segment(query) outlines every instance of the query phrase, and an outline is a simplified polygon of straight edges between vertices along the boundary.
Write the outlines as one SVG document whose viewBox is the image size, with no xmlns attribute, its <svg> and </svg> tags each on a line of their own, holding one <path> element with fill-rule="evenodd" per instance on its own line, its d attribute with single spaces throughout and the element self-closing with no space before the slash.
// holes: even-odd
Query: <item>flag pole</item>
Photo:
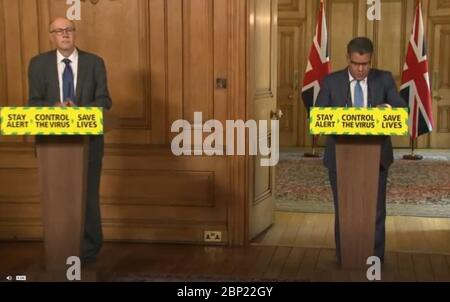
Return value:
<svg viewBox="0 0 450 302">
<path fill-rule="evenodd" d="M 321 154 L 320 153 L 316 153 L 316 143 L 317 136 L 313 135 L 312 138 L 312 150 L 313 151 L 304 153 L 304 157 L 309 158 L 317 158 L 321 156 Z"/>
<path fill-rule="evenodd" d="M 405 160 L 410 160 L 414 161 L 423 160 L 423 156 L 421 155 L 415 154 L 415 140 L 411 137 L 410 141 L 411 147 L 411 154 L 404 155 L 403 158 Z"/>
</svg>

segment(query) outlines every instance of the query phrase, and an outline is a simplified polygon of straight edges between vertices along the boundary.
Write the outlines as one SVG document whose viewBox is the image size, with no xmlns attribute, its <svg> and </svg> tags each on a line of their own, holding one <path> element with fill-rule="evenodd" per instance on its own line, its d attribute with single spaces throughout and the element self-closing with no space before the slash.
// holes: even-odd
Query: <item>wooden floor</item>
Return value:
<svg viewBox="0 0 450 302">
<path fill-rule="evenodd" d="M 266 232 L 257 238 L 253 243 L 254 245 L 313 248 L 334 248 L 334 214 L 315 214 L 284 212 L 275 212 L 275 224 Z M 386 223 L 386 250 L 394 252 L 423 253 L 450 255 L 450 218 L 429 218 L 398 216 L 388 216 Z"/>
<path fill-rule="evenodd" d="M 366 281 L 366 272 L 343 270 L 338 267 L 335 257 L 333 234 L 333 215 L 277 212 L 274 226 L 258 238 L 249 247 L 235 248 L 215 246 L 200 246 L 157 244 L 106 243 L 96 263 L 85 267 L 83 271 L 84 280 L 109 281 L 209 281 L 213 280 L 248 281 Z M 382 270 L 382 281 L 450 281 L 450 219 L 419 218 L 413 217 L 387 217 L 387 252 Z M 0 242 L 0 280 L 5 280 L 6 275 L 27 274 L 28 280 L 47 281 L 44 266 L 44 250 L 42 242 Z"/>
<path fill-rule="evenodd" d="M 343 270 L 338 268 L 335 258 L 335 250 L 325 248 L 310 248 L 275 246 L 251 246 L 244 248 L 233 248 L 213 246 L 193 246 L 181 245 L 106 243 L 96 264 L 85 267 L 82 272 L 83 280 L 88 281 L 246 281 L 367 281 L 365 271 Z M 405 253 L 389 252 L 386 256 L 386 261 L 382 268 L 382 281 L 450 281 L 450 256 L 414 253 Z M 44 272 L 44 252 L 42 243 L 0 242 L 0 278 L 4 279 L 7 275 L 26 274 L 29 281 L 48 281 Z"/>
</svg>

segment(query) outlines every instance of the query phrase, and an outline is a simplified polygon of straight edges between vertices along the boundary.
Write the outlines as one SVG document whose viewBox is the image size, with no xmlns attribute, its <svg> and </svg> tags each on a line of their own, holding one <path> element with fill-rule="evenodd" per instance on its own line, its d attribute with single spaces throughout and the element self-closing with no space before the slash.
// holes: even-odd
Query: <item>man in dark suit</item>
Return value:
<svg viewBox="0 0 450 302">
<path fill-rule="evenodd" d="M 112 104 L 108 91 L 105 65 L 102 59 L 95 55 L 79 50 L 75 46 L 75 23 L 64 18 L 57 18 L 50 25 L 50 38 L 55 45 L 57 49 L 39 55 L 31 59 L 29 66 L 29 106 L 63 106 L 98 107 L 109 109 Z M 104 144 L 103 136 L 90 136 L 89 152 L 85 228 L 82 259 L 84 263 L 95 261 L 97 255 L 101 248 L 103 240 L 99 202 L 99 190 Z"/>
<path fill-rule="evenodd" d="M 324 78 L 321 87 L 315 106 L 320 107 L 406 107 L 405 103 L 398 93 L 392 73 L 370 68 L 371 60 L 373 53 L 373 45 L 370 39 L 363 37 L 353 39 L 348 45 L 347 52 L 348 68 L 332 73 Z M 388 170 L 393 161 L 393 151 L 390 137 L 386 136 L 382 138 L 380 165 L 375 233 L 374 254 L 384 261 L 385 243 L 386 197 L 386 187 Z M 327 139 L 324 157 L 324 164 L 328 169 L 333 195 L 335 211 L 335 238 L 338 263 L 340 261 L 339 216 L 336 169 L 336 156 L 335 151 L 336 137 L 330 135 Z"/>
</svg>

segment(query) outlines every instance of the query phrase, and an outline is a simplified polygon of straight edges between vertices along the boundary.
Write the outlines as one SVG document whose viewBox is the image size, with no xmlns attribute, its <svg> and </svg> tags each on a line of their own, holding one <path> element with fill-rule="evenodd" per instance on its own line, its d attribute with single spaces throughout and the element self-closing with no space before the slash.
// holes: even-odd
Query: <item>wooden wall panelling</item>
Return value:
<svg viewBox="0 0 450 302">
<path fill-rule="evenodd" d="M 39 197 L 37 171 L 36 166 L 37 164 L 30 147 L 26 144 L 18 144 L 0 143 L 0 239 L 38 239 L 42 238 L 42 232 L 41 209 Z"/>
<path fill-rule="evenodd" d="M 7 79 L 6 64 L 6 52 L 5 23 L 4 14 L 5 16 L 4 4 L 4 0 L 0 0 L 0 106 L 7 104 L 7 97 L 8 93 L 7 89 L 8 85 Z"/>
<path fill-rule="evenodd" d="M 375 23 L 375 35 L 374 39 L 376 59 L 375 58 L 374 64 L 381 69 L 391 71 L 398 84 L 400 81 L 403 68 L 405 53 L 405 41 L 409 40 L 408 27 L 406 20 L 407 6 L 407 0 L 392 0 L 390 1 L 383 1 L 381 5 L 382 13 L 382 20 Z"/>
<path fill-rule="evenodd" d="M 24 168 L 12 168 L 8 169 L 4 169 L 5 173 L 0 176 L 1 180 L 0 189 L 2 193 L 0 197 L 0 203 L 11 203 L 11 200 L 21 204 L 28 203 L 38 204 L 39 196 L 37 189 L 37 182 L 38 178 L 37 176 L 36 169 Z"/>
<path fill-rule="evenodd" d="M 346 47 L 348 42 L 359 34 L 360 30 L 359 21 L 361 17 L 360 15 L 360 10 L 361 2 L 357 0 L 334 0 L 336 1 L 327 2 L 327 12 L 329 20 L 328 30 L 330 45 L 330 55 L 332 62 L 332 70 L 336 71 L 346 67 L 347 66 L 346 55 Z M 361 16 L 365 18 L 365 14 Z"/>
<path fill-rule="evenodd" d="M 218 120 L 225 124 L 227 117 L 229 94 L 227 89 L 217 87 L 217 83 L 216 82 L 219 78 L 228 80 L 229 74 L 229 65 L 228 61 L 229 53 L 229 39 L 225 38 L 230 36 L 229 31 L 228 20 L 230 15 L 229 13 L 228 0 L 213 0 L 214 12 L 213 11 L 214 21 L 213 41 L 214 43 L 214 71 L 213 80 L 214 94 L 213 115 L 214 119 Z"/>
<path fill-rule="evenodd" d="M 21 48 L 22 54 L 22 71 L 23 93 L 23 97 L 22 104 L 25 105 L 28 103 L 28 66 L 30 59 L 36 55 L 39 51 L 39 41 L 41 38 L 38 34 L 38 17 L 36 13 L 37 9 L 37 1 L 26 1 L 22 0 L 21 3 L 22 16 L 20 21 L 22 30 L 21 36 L 22 42 L 21 41 L 22 46 Z M 34 143 L 34 137 L 27 136 L 20 138 L 24 141 L 28 143 Z M 48 34 L 44 37 L 47 38 Z"/>
<path fill-rule="evenodd" d="M 128 156 L 122 152 L 117 160 L 112 158 L 109 163 L 120 166 L 120 176 L 108 175 L 115 170 L 105 170 L 104 196 L 108 197 L 105 204 L 105 222 L 112 237 L 119 239 L 134 236 L 117 227 L 117 223 L 126 223 L 137 232 L 139 238 L 159 241 L 172 240 L 178 241 L 185 229 L 190 235 L 181 241 L 202 242 L 202 229 L 212 227 L 223 231 L 225 243 L 227 239 L 227 173 L 224 158 L 175 158 L 171 156 L 167 146 L 160 148 L 162 154 L 152 152 L 148 155 Z M 225 18 L 213 15 L 223 10 L 225 2 L 207 0 L 172 2 L 155 1 L 150 9 L 151 73 L 152 133 L 156 126 L 168 132 L 167 116 L 186 119 L 192 121 L 194 111 L 202 111 L 204 121 L 217 115 L 224 116 L 226 91 L 214 92 L 214 73 L 226 73 L 226 53 L 223 49 L 226 45 L 226 32 L 220 32 L 228 27 Z M 184 186 L 176 185 L 174 175 L 183 179 L 190 189 L 194 187 L 195 175 L 209 175 L 200 187 L 208 192 L 208 203 L 204 205 L 204 197 L 194 195 L 183 191 Z M 128 187 L 125 180 L 127 173 L 134 173 L 135 183 L 140 183 L 141 190 L 130 195 L 123 196 L 119 188 Z M 170 143 L 166 135 L 166 139 L 152 140 L 153 144 Z M 181 46 L 179 50 L 168 50 L 167 43 Z M 177 195 L 172 191 L 175 186 L 186 194 Z M 216 97 L 222 97 L 220 107 L 215 108 Z M 166 31 L 169 27 L 181 30 L 177 32 Z M 175 108 L 174 114 L 167 113 L 167 108 Z M 137 227 L 143 224 L 148 226 L 146 231 Z M 150 195 L 145 188 L 156 188 Z M 170 61 L 182 63 L 176 67 Z M 136 205 L 137 200 L 145 206 Z M 161 178 L 155 183 L 158 173 Z M 160 14 L 155 19 L 152 14 Z M 180 72 L 181 76 L 177 76 L 174 72 Z M 126 168 L 122 166 L 122 162 L 126 162 Z M 115 182 L 119 185 L 107 185 Z M 222 51 L 215 52 L 216 47 Z M 167 83 L 175 83 L 173 87 Z"/>
<path fill-rule="evenodd" d="M 115 170 L 111 169 L 103 173 L 103 184 L 101 193 L 104 204 L 115 205 L 128 205 L 137 206 L 141 205 L 156 206 L 183 206 L 210 207 L 214 206 L 214 172 L 210 171 L 162 170 L 150 169 L 152 170 Z M 167 190 L 167 188 L 177 188 L 177 190 Z"/>
<path fill-rule="evenodd" d="M 202 242 L 202 230 L 209 227 L 227 234 L 227 163 L 226 159 L 208 158 L 178 158 L 168 160 L 165 152 L 157 153 L 152 152 L 149 157 L 128 155 L 121 155 L 127 157 L 127 169 L 123 168 L 122 160 L 115 160 L 111 158 L 105 162 L 105 168 L 101 190 L 103 199 L 102 210 L 105 229 L 110 231 L 110 239 L 124 239 L 122 231 L 116 228 L 117 224 L 126 226 L 143 235 L 139 240 L 163 241 L 170 240 L 179 241 L 176 236 L 172 238 L 157 236 L 158 232 L 165 235 L 170 230 L 174 234 L 183 232 L 188 229 L 198 229 L 194 237 L 186 237 L 183 241 L 191 241 Z M 152 230 L 143 231 L 138 228 L 146 228 Z"/>
<path fill-rule="evenodd" d="M 37 1 L 31 1 L 21 0 L 20 2 L 21 14 L 20 18 L 21 38 L 21 46 L 22 66 L 21 70 L 23 86 L 24 88 L 23 93 L 24 99 L 22 100 L 22 104 L 25 105 L 27 104 L 28 92 L 28 64 L 31 58 L 35 56 L 39 51 L 39 38 L 48 38 L 48 34 L 44 37 L 40 37 L 37 33 L 38 23 L 38 17 L 36 13 L 37 9 Z"/>
<path fill-rule="evenodd" d="M 4 144 L 1 146 L 0 175 L 0 239 L 37 239 L 42 238 L 42 232 L 41 209 L 38 188 L 38 181 L 36 163 L 27 148 L 21 147 L 9 147 Z"/>
<path fill-rule="evenodd" d="M 213 13 L 214 5 L 212 0 L 197 0 L 193 1 L 183 1 L 183 25 L 184 33 L 183 37 L 184 83 L 184 101 L 183 105 L 184 111 L 184 118 L 192 123 L 194 119 L 194 112 L 202 112 L 204 121 L 213 118 L 214 108 L 214 103 L 213 98 L 214 96 L 212 79 L 214 78 L 214 57 L 213 53 L 214 47 L 214 11 Z"/>
<path fill-rule="evenodd" d="M 171 123 L 176 119 L 192 117 L 193 111 L 204 111 L 204 120 L 209 118 L 228 119 L 246 119 L 245 41 L 246 3 L 240 0 L 147 1 L 143 0 L 119 1 L 101 1 L 94 5 L 90 1 L 82 2 L 82 20 L 76 23 L 79 48 L 98 54 L 104 58 L 107 66 L 114 111 L 120 118 L 121 127 L 108 134 L 101 189 L 102 211 L 106 240 L 123 240 L 203 242 L 203 230 L 223 230 L 223 244 L 228 240 L 228 220 L 231 229 L 230 244 L 245 244 L 245 217 L 241 208 L 245 205 L 246 157 L 206 157 L 174 158 L 169 149 Z M 1 83 L 13 78 L 13 86 L 7 83 L 8 99 L 24 100 L 20 96 L 26 92 L 22 61 L 28 61 L 29 57 L 52 48 L 48 40 L 48 22 L 55 17 L 64 15 L 67 7 L 64 1 L 0 1 L 0 24 L 5 19 L 0 31 L 10 43 L 0 49 L 0 58 L 8 62 Z M 30 208 L 24 209 L 18 190 L 0 187 L 0 208 L 4 214 L 0 219 L 0 238 L 42 238 L 37 182 L 33 177 L 37 172 L 32 145 L 2 145 L 1 149 L 0 170 L 14 173 L 28 189 L 22 191 L 36 199 Z M 229 77 L 229 89 L 214 89 L 215 77 Z M 21 28 L 32 32 L 21 40 L 16 38 Z M 20 6 L 28 10 L 21 15 Z M 229 72 L 229 66 L 234 66 L 233 72 Z"/>
<path fill-rule="evenodd" d="M 150 126 L 151 130 L 151 144 L 162 144 L 166 143 L 166 127 L 167 113 L 166 109 L 167 93 L 168 89 L 167 84 L 167 51 L 166 4 L 164 0 L 155 0 L 148 3 L 149 25 L 149 31 L 150 33 L 149 42 L 143 42 L 150 45 L 148 50 L 150 59 L 150 64 L 149 69 L 143 69 L 144 73 L 147 72 L 150 80 L 149 95 L 143 102 L 150 109 L 150 124 L 146 127 Z M 144 51 L 141 55 L 148 56 Z"/>
<path fill-rule="evenodd" d="M 0 37 L 4 43 L 0 52 L 0 61 L 3 57 L 3 62 L 0 73 L 0 86 L 4 89 L 0 95 L 2 101 L 1 105 L 12 106 L 20 106 L 26 103 L 27 77 L 26 73 L 27 69 L 27 57 L 23 48 L 25 45 L 29 45 L 33 39 L 30 34 L 26 32 L 28 28 L 21 18 L 24 13 L 24 6 L 22 1 L 3 1 L 0 21 L 2 25 Z M 0 137 L 0 142 L 18 143 L 24 141 L 24 137 L 4 137 Z"/>
<path fill-rule="evenodd" d="M 228 191 L 227 160 L 214 158 L 197 158 L 193 160 L 189 158 L 168 159 L 166 152 L 158 153 L 153 152 L 146 157 L 139 151 L 139 156 L 127 155 L 130 157 L 124 160 L 125 155 L 115 158 L 111 156 L 105 159 L 100 193 L 101 193 L 102 220 L 107 240 L 123 240 L 195 242 L 202 243 L 203 229 L 221 230 L 226 244 L 227 232 L 227 197 Z M 26 159 L 24 168 L 3 168 L 1 176 L 0 195 L 0 230 L 0 238 L 7 239 L 17 238 L 24 239 L 42 239 L 41 209 L 39 199 L 37 169 Z M 187 237 L 180 241 L 178 236 L 188 230 L 195 233 L 194 237 Z M 157 234 L 179 234 L 167 238 Z M 122 231 L 118 226 L 127 229 Z"/>
<path fill-rule="evenodd" d="M 4 6 L 5 12 L 4 17 L 5 27 L 4 31 L 5 35 L 6 71 L 6 75 L 8 83 L 8 90 L 7 101 L 9 106 L 19 106 L 23 104 L 24 95 L 23 94 L 24 90 L 23 83 L 23 71 L 22 67 L 25 62 L 23 62 L 22 51 L 22 27 L 20 23 L 22 14 L 21 5 L 21 1 L 4 1 Z"/>
<path fill-rule="evenodd" d="M 306 14 L 307 8 L 307 2 L 309 1 L 299 0 L 278 0 L 278 16 L 280 20 L 283 19 L 303 19 L 307 18 Z"/>
<path fill-rule="evenodd" d="M 49 0 L 36 0 L 37 4 L 36 11 L 38 26 L 36 30 L 36 34 L 38 37 L 39 49 L 39 53 L 43 52 L 48 51 L 52 48 L 49 36 L 49 23 L 52 17 L 50 15 L 50 9 Z M 85 11 L 83 8 L 83 12 Z"/>
<path fill-rule="evenodd" d="M 431 17 L 444 16 L 450 16 L 450 0 L 432 0 L 428 3 L 430 3 L 430 15 Z"/>
<path fill-rule="evenodd" d="M 146 151 L 136 148 L 135 150 L 119 151 L 116 157 L 112 151 L 104 163 L 104 182 L 101 189 L 102 195 L 106 197 L 106 203 L 114 205 L 140 204 L 164 206 L 169 207 L 173 205 L 194 206 L 205 206 L 209 212 L 214 205 L 221 208 L 214 213 L 207 213 L 213 217 L 224 217 L 223 209 L 226 198 L 226 174 L 225 169 L 226 157 L 172 157 L 166 149 Z M 188 191 L 183 191 L 180 178 L 185 178 L 186 182 L 191 184 L 192 188 Z M 159 198 L 165 194 L 178 200 Z M 202 192 L 191 192 L 194 187 L 200 188 Z M 128 178 L 135 178 L 135 185 L 131 184 Z M 185 193 L 185 200 L 180 202 L 181 194 Z M 192 196 L 204 196 L 199 199 L 192 198 Z M 214 187 L 214 192 L 205 190 Z M 159 187 L 155 187 L 152 183 L 159 183 Z M 176 187 L 181 192 L 173 192 Z M 161 180 L 156 178 L 159 173 Z M 149 192 L 153 187 L 155 192 Z M 129 190 L 132 186 L 136 190 Z M 117 177 L 118 173 L 122 176 Z M 198 219 L 203 217 L 195 217 Z M 205 201 L 206 196 L 208 201 Z"/>
<path fill-rule="evenodd" d="M 167 92 L 167 110 L 168 114 L 167 119 L 168 124 L 171 125 L 175 121 L 183 118 L 183 75 L 184 71 L 183 58 L 183 0 L 167 1 L 167 56 L 171 59 L 167 61 L 167 84 L 170 88 Z M 176 134 L 168 133 L 167 136 L 170 140 L 177 135 Z M 168 127 L 167 131 L 170 131 L 170 127 Z"/>
</svg>

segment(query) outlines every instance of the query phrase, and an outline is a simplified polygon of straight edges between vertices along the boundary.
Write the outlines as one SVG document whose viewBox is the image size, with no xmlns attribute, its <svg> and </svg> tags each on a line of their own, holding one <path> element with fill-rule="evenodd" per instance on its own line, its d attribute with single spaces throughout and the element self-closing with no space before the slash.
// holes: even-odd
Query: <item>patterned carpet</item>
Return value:
<svg viewBox="0 0 450 302">
<path fill-rule="evenodd" d="M 450 217 L 450 152 L 441 154 L 437 153 L 425 154 L 424 160 L 415 162 L 400 160 L 401 156 L 404 152 L 400 151 L 395 154 L 396 160 L 389 171 L 387 199 L 387 209 L 388 215 L 418 216 L 429 217 Z M 300 152 L 283 152 L 280 157 L 280 162 L 276 169 L 277 181 L 276 209 L 282 211 L 326 213 L 333 213 L 332 196 L 326 168 L 322 164 L 322 159 L 305 159 Z"/>
</svg>

